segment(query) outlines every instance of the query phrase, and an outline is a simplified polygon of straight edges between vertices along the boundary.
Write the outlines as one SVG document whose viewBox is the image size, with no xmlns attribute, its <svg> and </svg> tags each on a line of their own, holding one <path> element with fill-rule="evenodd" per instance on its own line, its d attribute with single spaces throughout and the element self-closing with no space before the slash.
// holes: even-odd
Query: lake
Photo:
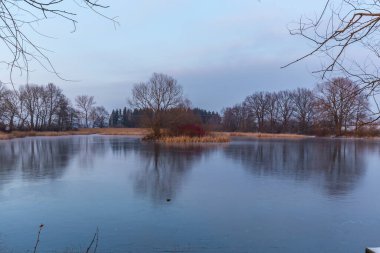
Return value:
<svg viewBox="0 0 380 253">
<path fill-rule="evenodd" d="M 39 225 L 44 224 L 37 252 L 85 252 L 91 241 L 97 228 L 99 228 L 98 252 L 245 252 L 288 253 L 303 252 L 313 253 L 330 252 L 359 253 L 369 246 L 380 246 L 380 142 L 367 140 L 312 139 L 294 140 L 261 140 L 235 139 L 229 144 L 181 145 L 164 145 L 141 142 L 138 138 L 101 136 L 87 136 L 25 138 L 0 142 L 0 252 L 33 252 Z"/>
</svg>

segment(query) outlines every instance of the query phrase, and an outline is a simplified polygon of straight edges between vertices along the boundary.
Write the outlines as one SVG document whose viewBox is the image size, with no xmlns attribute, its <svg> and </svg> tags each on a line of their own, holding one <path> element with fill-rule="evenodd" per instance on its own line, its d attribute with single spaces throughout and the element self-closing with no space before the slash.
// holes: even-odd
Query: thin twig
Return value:
<svg viewBox="0 0 380 253">
<path fill-rule="evenodd" d="M 39 245 L 40 239 L 40 235 L 42 230 L 44 226 L 44 224 L 41 224 L 39 227 L 39 229 L 36 242 L 33 253 L 36 253 L 38 245 Z"/>
<path fill-rule="evenodd" d="M 86 253 L 89 253 L 91 248 L 95 241 L 95 246 L 94 253 L 95 253 L 98 245 L 98 238 L 99 232 L 99 228 L 97 227 L 96 231 L 88 248 L 87 247 Z"/>
</svg>

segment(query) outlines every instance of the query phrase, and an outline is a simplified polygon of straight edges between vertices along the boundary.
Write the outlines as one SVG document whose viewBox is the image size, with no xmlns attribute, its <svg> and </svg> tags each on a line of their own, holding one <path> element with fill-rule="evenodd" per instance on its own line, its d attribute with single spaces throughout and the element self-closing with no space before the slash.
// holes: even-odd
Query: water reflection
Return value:
<svg viewBox="0 0 380 253">
<path fill-rule="evenodd" d="M 161 144 L 145 143 L 138 141 L 131 142 L 118 138 L 109 139 L 113 153 L 118 154 L 128 155 L 132 153 L 136 156 L 139 164 L 138 169 L 133 173 L 134 188 L 137 194 L 144 196 L 148 196 L 155 203 L 163 203 L 169 201 L 174 200 L 180 189 L 189 171 L 194 167 L 195 163 L 203 158 L 207 158 L 214 151 L 219 147 L 212 145 L 175 145 Z"/>
<path fill-rule="evenodd" d="M 246 141 L 236 142 L 224 149 L 224 152 L 227 157 L 239 162 L 249 171 L 257 176 L 267 176 L 291 178 L 298 181 L 305 181 L 309 180 L 318 184 L 322 184 L 327 193 L 332 196 L 338 196 L 342 194 L 346 194 L 354 189 L 364 174 L 366 166 L 365 154 L 369 151 L 379 151 L 379 144 L 359 141 L 333 140 L 302 140 L 296 141 L 275 140 L 271 141 Z"/>
<path fill-rule="evenodd" d="M 0 253 L 10 248 L 10 252 L 26 252 L 34 245 L 36 224 L 48 224 L 39 252 L 63 252 L 66 247 L 79 248 L 88 241 L 87 235 L 96 225 L 102 228 L 100 251 L 125 252 L 187 251 L 218 252 L 249 252 L 253 248 L 260 252 L 340 252 L 359 251 L 369 245 L 375 245 L 378 240 L 380 221 L 378 215 L 380 208 L 376 201 L 379 186 L 377 182 L 380 147 L 379 142 L 326 140 L 321 139 L 292 141 L 272 140 L 262 140 L 258 141 L 238 140 L 225 145 L 159 145 L 141 142 L 136 138 L 99 136 L 52 138 L 28 138 L 0 143 Z"/>
<path fill-rule="evenodd" d="M 113 159 L 119 156 L 124 161 L 135 159 L 132 163 L 136 168 L 133 172 L 132 178 L 135 192 L 148 197 L 158 204 L 170 199 L 175 199 L 188 173 L 203 158 L 208 160 L 215 151 L 221 153 L 226 157 L 220 156 L 214 159 L 232 159 L 240 164 L 251 173 L 257 176 L 265 176 L 290 178 L 299 181 L 309 181 L 322 186 L 328 195 L 337 196 L 348 193 L 353 190 L 365 173 L 366 163 L 365 155 L 369 152 L 375 152 L 380 153 L 378 142 L 331 140 L 303 140 L 295 141 L 273 140 L 249 141 L 245 140 L 235 141 L 225 146 L 215 145 L 162 145 L 142 142 L 136 138 L 93 136 L 77 136 L 73 137 L 45 138 L 29 138 L 17 140 L 0 142 L 0 186 L 16 177 L 26 180 L 51 179 L 57 179 L 62 177 L 72 161 L 77 157 L 77 163 L 75 167 L 90 169 L 95 168 L 97 159 L 105 157 L 109 150 L 113 153 L 106 159 Z"/>
<path fill-rule="evenodd" d="M 2 179 L 6 176 L 8 176 L 14 172 L 14 169 L 18 163 L 18 154 L 20 154 L 18 151 L 17 147 L 19 147 L 13 142 L 5 143 L 4 141 L 0 146 L 0 174 Z"/>
<path fill-rule="evenodd" d="M 75 143 L 71 143 L 75 146 L 75 151 L 79 158 L 79 167 L 81 168 L 90 169 L 95 167 L 95 160 L 104 157 L 106 153 L 109 149 L 109 141 L 107 138 L 100 136 L 96 136 L 94 137 L 84 137 L 77 139 Z"/>
<path fill-rule="evenodd" d="M 139 153 L 143 166 L 138 170 L 134 176 L 134 183 L 136 191 L 140 194 L 147 195 L 156 203 L 161 203 L 165 201 L 174 199 L 187 175 L 196 162 L 201 160 L 202 157 L 206 158 L 217 148 L 214 146 L 205 146 L 183 145 L 175 146 L 154 144 L 152 145 L 145 145 L 144 149 Z"/>
<path fill-rule="evenodd" d="M 135 155 L 137 168 L 133 173 L 132 177 L 135 191 L 138 195 L 147 196 L 155 203 L 162 203 L 169 199 L 174 200 L 189 170 L 194 166 L 195 162 L 200 161 L 202 157 L 207 157 L 218 148 L 214 145 L 162 145 L 142 142 L 137 138 L 90 136 L 77 136 L 73 137 L 43 138 L 29 138 L 9 141 L 0 143 L 0 186 L 10 181 L 14 178 L 20 178 L 30 181 L 41 179 L 58 179 L 62 177 L 72 161 L 76 159 L 75 167 L 82 169 L 90 169 L 95 168 L 97 159 L 104 157 L 109 150 L 117 157 L 121 155 L 123 160 L 128 160 L 130 155 Z"/>
<path fill-rule="evenodd" d="M 0 144 L 0 184 L 5 182 L 6 179 L 11 180 L 14 174 L 20 173 L 20 177 L 25 180 L 50 179 L 57 179 L 62 177 L 70 163 L 75 157 L 79 156 L 79 168 L 88 168 L 93 165 L 94 157 L 100 157 L 105 154 L 106 148 L 106 140 L 102 138 L 76 137 L 60 137 L 58 138 L 30 138 L 8 141 L 2 141 Z"/>
<path fill-rule="evenodd" d="M 45 139 L 31 139 L 25 142 L 20 142 L 18 146 L 19 150 L 18 152 L 20 165 L 24 177 L 29 180 L 40 178 L 45 178 L 54 179 L 59 178 L 63 175 L 64 171 L 68 164 L 70 157 L 69 153 L 72 146 L 71 144 L 72 140 L 66 139 L 60 139 L 56 141 L 53 141 Z"/>
<path fill-rule="evenodd" d="M 0 172 L 3 179 L 18 171 L 21 171 L 21 176 L 29 180 L 32 180 L 40 178 L 44 178 L 55 179 L 61 177 L 64 171 L 67 166 L 71 156 L 69 154 L 72 148 L 74 139 L 59 139 L 49 140 L 45 138 L 31 138 L 20 141 L 16 141 L 2 142 L 0 145 Z"/>
</svg>

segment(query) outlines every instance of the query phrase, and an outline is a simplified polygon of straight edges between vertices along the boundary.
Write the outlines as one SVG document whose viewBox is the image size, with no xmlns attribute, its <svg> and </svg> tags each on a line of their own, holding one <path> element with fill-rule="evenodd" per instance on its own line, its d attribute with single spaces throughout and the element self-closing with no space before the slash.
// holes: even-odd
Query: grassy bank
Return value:
<svg viewBox="0 0 380 253">
<path fill-rule="evenodd" d="M 241 132 L 211 132 L 211 134 L 203 137 L 195 137 L 181 136 L 175 137 L 165 136 L 160 138 L 157 142 L 168 143 L 222 143 L 229 142 L 231 138 L 236 137 L 252 138 L 263 139 L 298 139 L 311 138 L 315 136 L 295 134 L 290 134 L 268 133 L 263 133 Z"/>
<path fill-rule="evenodd" d="M 90 135 L 95 134 L 104 135 L 108 135 L 145 136 L 151 133 L 150 129 L 144 128 L 93 128 L 89 129 L 82 129 L 70 131 L 14 131 L 10 133 L 6 133 L 0 132 L 0 140 L 7 140 L 16 138 L 20 138 L 34 136 L 58 136 L 81 135 Z M 231 137 L 263 138 L 267 138 L 268 139 L 272 138 L 285 139 L 296 139 L 309 138 L 313 136 L 294 134 L 283 134 L 261 133 L 233 132 L 213 132 L 213 134 L 202 137 L 189 137 L 185 136 L 171 137 L 164 137 L 160 138 L 159 142 L 168 143 L 214 143 L 229 142 Z"/>
<path fill-rule="evenodd" d="M 20 138 L 36 136 L 58 136 L 81 135 L 90 135 L 94 134 L 107 135 L 120 135 L 143 136 L 149 134 L 149 129 L 139 128 L 96 128 L 92 129 L 82 129 L 70 131 L 14 131 L 10 133 L 6 133 L 0 132 L 0 140 L 7 140 L 16 138 Z"/>
<path fill-rule="evenodd" d="M 225 143 L 230 141 L 230 139 L 228 135 L 223 134 L 221 135 L 211 135 L 199 137 L 179 136 L 175 136 L 171 137 L 171 136 L 162 137 L 157 140 L 157 142 L 166 143 Z"/>
<path fill-rule="evenodd" d="M 270 133 L 261 133 L 241 132 L 224 132 L 222 133 L 231 137 L 239 137 L 258 138 L 264 138 L 271 139 L 275 138 L 282 139 L 299 139 L 315 137 L 314 136 L 295 134 L 290 134 Z"/>
</svg>

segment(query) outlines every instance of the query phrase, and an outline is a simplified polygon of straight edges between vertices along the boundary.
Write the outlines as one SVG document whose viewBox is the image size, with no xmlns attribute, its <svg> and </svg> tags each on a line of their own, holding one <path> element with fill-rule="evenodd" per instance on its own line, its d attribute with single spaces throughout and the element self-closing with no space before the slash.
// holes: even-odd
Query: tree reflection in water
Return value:
<svg viewBox="0 0 380 253">
<path fill-rule="evenodd" d="M 82 137 L 76 140 L 76 142 L 72 144 L 76 146 L 75 152 L 79 157 L 79 167 L 89 169 L 94 168 L 96 159 L 103 157 L 109 149 L 109 141 L 107 137 L 101 136 L 94 136 L 92 137 Z"/>
<path fill-rule="evenodd" d="M 346 194 L 354 189 L 362 177 L 365 171 L 366 163 L 365 154 L 369 151 L 379 151 L 379 146 L 375 143 L 361 141 L 339 140 L 314 139 L 310 140 L 270 140 L 242 141 L 233 143 L 224 149 L 225 156 L 239 162 L 249 171 L 255 175 L 260 176 L 267 176 L 291 178 L 298 181 L 312 181 L 318 184 L 322 184 L 327 193 L 332 196 L 337 196 L 342 194 Z"/>
<path fill-rule="evenodd" d="M 71 138 L 60 138 L 56 139 L 40 138 L 28 138 L 26 139 L 9 141 L 0 143 L 0 173 L 5 177 L 20 170 L 22 176 L 30 180 L 41 178 L 48 178 L 53 179 L 61 177 L 70 159 L 70 152 L 73 146 L 72 144 L 75 140 Z"/>
<path fill-rule="evenodd" d="M 110 149 L 114 157 L 118 155 L 134 157 L 133 165 L 137 168 L 133 173 L 134 188 L 137 193 L 149 197 L 156 203 L 162 203 L 169 199 L 174 199 L 189 171 L 203 158 L 209 158 L 214 151 L 221 151 L 224 157 L 219 155 L 217 159 L 230 158 L 239 163 L 246 169 L 256 176 L 286 177 L 299 181 L 309 181 L 322 186 L 330 196 L 337 196 L 348 193 L 353 190 L 364 174 L 366 165 L 366 153 L 371 152 L 380 152 L 378 142 L 321 139 L 299 140 L 258 140 L 254 141 L 238 140 L 222 146 L 218 145 L 173 145 L 145 143 L 136 138 L 121 137 L 75 136 L 74 137 L 42 138 L 30 138 L 0 142 L 0 187 L 14 178 L 20 178 L 28 180 L 49 179 L 56 179 L 62 177 L 73 158 L 78 158 L 78 167 L 83 168 L 92 168 L 96 159 L 103 157 Z"/>
<path fill-rule="evenodd" d="M 15 172 L 14 169 L 17 165 L 19 161 L 18 156 L 19 158 L 20 151 L 19 153 L 18 145 L 14 142 L 6 142 L 4 141 L 0 143 L 0 178 L 5 178 L 9 177 Z"/>
<path fill-rule="evenodd" d="M 93 164 L 94 157 L 98 157 L 104 154 L 106 149 L 106 139 L 93 137 L 51 137 L 47 138 L 45 137 L 18 139 L 9 141 L 4 141 L 0 142 L 0 185 L 7 180 L 11 180 L 15 173 L 21 173 L 21 178 L 28 180 L 49 179 L 56 179 L 62 177 L 69 164 L 75 157 L 79 157 L 79 166 L 84 168 L 89 167 Z"/>
<path fill-rule="evenodd" d="M 174 199 L 185 179 L 187 174 L 195 164 L 203 158 L 206 158 L 219 147 L 215 145 L 204 145 L 200 144 L 196 145 L 177 145 L 150 143 L 124 142 L 119 139 L 111 139 L 111 146 L 114 152 L 126 154 L 132 150 L 138 155 L 139 163 L 139 167 L 133 176 L 135 192 L 139 194 L 150 197 L 155 204 L 163 203 Z"/>
</svg>

